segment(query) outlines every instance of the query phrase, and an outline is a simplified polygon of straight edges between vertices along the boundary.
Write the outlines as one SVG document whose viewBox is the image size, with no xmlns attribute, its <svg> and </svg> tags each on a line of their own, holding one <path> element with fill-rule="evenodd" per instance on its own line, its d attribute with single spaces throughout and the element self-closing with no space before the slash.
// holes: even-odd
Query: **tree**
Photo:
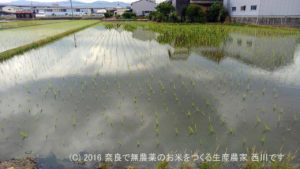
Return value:
<svg viewBox="0 0 300 169">
<path fill-rule="evenodd" d="M 226 18 L 228 15 L 228 13 L 226 9 L 224 8 L 222 3 L 218 2 L 215 3 L 208 9 L 206 13 L 207 15 L 207 20 L 210 22 L 224 22 Z"/>
<path fill-rule="evenodd" d="M 186 14 L 190 22 L 197 22 L 204 23 L 206 20 L 205 14 L 201 7 L 202 6 L 194 5 L 190 4 L 187 8 L 186 10 Z"/>
<path fill-rule="evenodd" d="M 165 16 L 169 16 L 174 10 L 175 12 L 175 8 L 168 2 L 163 2 L 161 3 L 156 6 L 157 12 L 163 14 Z"/>
</svg>

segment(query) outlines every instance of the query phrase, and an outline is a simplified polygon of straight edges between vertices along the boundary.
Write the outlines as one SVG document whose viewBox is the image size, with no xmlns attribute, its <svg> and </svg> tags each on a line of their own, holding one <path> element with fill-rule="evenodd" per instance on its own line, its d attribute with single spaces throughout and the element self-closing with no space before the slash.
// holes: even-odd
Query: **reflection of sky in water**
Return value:
<svg viewBox="0 0 300 169">
<path fill-rule="evenodd" d="M 151 38 L 131 38 L 142 35 L 129 32 L 112 30 L 106 30 L 99 25 L 76 34 L 77 48 L 74 48 L 73 35 L 49 45 L 13 58 L 0 64 L 0 122 L 3 128 L 0 134 L 0 159 L 23 156 L 25 151 L 31 151 L 42 156 L 48 155 L 52 152 L 59 158 L 67 158 L 69 153 L 82 152 L 162 152 L 199 150 L 203 152 L 212 151 L 219 145 L 221 151 L 228 149 L 235 152 L 245 152 L 245 147 L 256 145 L 259 150 L 267 150 L 271 153 L 279 151 L 282 145 L 285 152 L 293 151 L 300 145 L 299 131 L 300 125 L 292 120 L 294 116 L 300 117 L 300 108 L 298 104 L 300 99 L 299 77 L 300 49 L 293 39 L 282 39 L 294 45 L 295 49 L 284 64 L 277 67 L 271 67 L 264 68 L 261 63 L 251 56 L 251 50 L 244 55 L 243 50 L 237 51 L 235 46 L 224 46 L 225 57 L 218 63 L 200 53 L 207 48 L 191 49 L 175 49 L 169 45 L 161 45 Z M 28 138 L 21 140 L 20 131 L 28 132 Z M 263 133 L 265 123 L 270 127 L 271 131 Z M 243 35 L 233 35 L 231 39 L 242 39 Z M 210 135 L 209 126 L 213 126 L 215 133 Z M 266 137 L 265 145 L 260 144 L 262 137 Z M 256 125 L 258 115 L 261 119 L 261 124 Z M 229 134 L 229 127 L 233 128 L 234 134 Z M 189 127 L 193 128 L 194 134 L 190 135 Z M 137 141 L 141 141 L 141 147 L 137 149 Z M 253 38 L 255 47 L 256 39 L 246 35 L 246 39 Z M 231 52 L 240 52 L 241 58 Z M 277 120 L 282 108 L 281 121 Z M 244 137 L 247 141 L 246 146 L 242 144 Z M 159 121 L 159 125 L 154 124 L 156 117 Z M 242 96 L 245 92 L 247 96 L 244 101 Z M 272 110 L 275 103 L 279 108 Z M 264 96 L 261 92 L 266 87 Z M 133 103 L 135 96 L 137 104 Z M 75 118 L 76 124 L 71 123 Z M 188 58 L 184 53 L 188 52 Z"/>
</svg>

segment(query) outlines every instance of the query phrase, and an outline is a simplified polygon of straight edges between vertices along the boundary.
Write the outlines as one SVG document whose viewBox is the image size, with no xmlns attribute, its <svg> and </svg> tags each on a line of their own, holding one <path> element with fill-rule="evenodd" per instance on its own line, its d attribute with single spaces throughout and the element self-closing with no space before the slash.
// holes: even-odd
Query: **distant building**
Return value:
<svg viewBox="0 0 300 169">
<path fill-rule="evenodd" d="M 73 7 L 73 12 L 72 10 L 69 6 L 65 7 L 64 6 L 60 6 L 57 4 L 53 4 L 52 6 L 38 5 L 20 5 L 0 6 L 0 15 L 7 16 L 12 15 L 10 16 L 15 16 L 17 11 L 32 11 L 34 12 L 36 17 L 60 16 L 71 16 L 72 14 L 75 16 L 82 16 L 89 15 L 89 16 L 93 15 L 101 16 L 110 8 L 98 7 Z M 121 7 L 122 9 L 119 9 L 118 13 L 122 13 L 122 10 L 124 11 L 125 9 Z M 114 11 L 114 7 L 110 10 Z"/>
<path fill-rule="evenodd" d="M 115 16 L 120 15 L 121 15 L 125 12 L 130 10 L 126 8 L 121 7 L 123 6 L 117 5 L 114 9 L 114 14 Z"/>
<path fill-rule="evenodd" d="M 224 0 L 224 5 L 228 10 L 231 17 L 234 22 L 250 23 L 261 24 L 284 25 L 300 25 L 300 0 Z"/>
<path fill-rule="evenodd" d="M 137 16 L 148 16 L 151 11 L 156 11 L 155 7 L 156 7 L 157 3 L 156 5 L 155 1 L 149 0 L 141 0 L 134 2 L 131 4 L 131 8 L 133 12 L 135 12 Z"/>
<path fill-rule="evenodd" d="M 14 14 L 16 14 L 16 18 L 19 19 L 26 19 L 35 18 L 36 17 L 34 12 L 32 11 L 18 11 Z"/>
<path fill-rule="evenodd" d="M 14 6 L 6 6 L 2 8 L 1 12 L 4 13 L 9 14 L 13 14 L 17 12 L 18 11 L 22 11 L 22 8 L 21 8 Z"/>
</svg>

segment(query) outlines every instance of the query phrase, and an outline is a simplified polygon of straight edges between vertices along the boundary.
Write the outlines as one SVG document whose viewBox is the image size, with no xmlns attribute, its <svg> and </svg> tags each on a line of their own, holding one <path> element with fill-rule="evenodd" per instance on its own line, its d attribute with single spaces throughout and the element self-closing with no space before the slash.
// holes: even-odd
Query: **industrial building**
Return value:
<svg viewBox="0 0 300 169">
<path fill-rule="evenodd" d="M 73 7 L 73 12 L 71 8 L 71 7 L 60 6 L 56 5 L 48 6 L 35 6 L 21 5 L 18 5 L 14 6 L 0 6 L 0 17 L 1 15 L 5 17 L 9 16 L 13 16 L 17 18 L 29 18 L 38 17 L 59 16 L 72 16 L 70 15 L 79 16 L 86 16 L 97 15 L 104 16 L 104 12 L 105 14 L 107 10 L 113 11 L 117 10 L 114 8 L 94 7 Z M 118 10 L 120 10 L 119 7 Z"/>
<path fill-rule="evenodd" d="M 233 22 L 249 23 L 256 24 L 284 25 L 300 25 L 300 0 L 224 0 L 223 2 L 229 13 L 231 17 Z"/>
</svg>

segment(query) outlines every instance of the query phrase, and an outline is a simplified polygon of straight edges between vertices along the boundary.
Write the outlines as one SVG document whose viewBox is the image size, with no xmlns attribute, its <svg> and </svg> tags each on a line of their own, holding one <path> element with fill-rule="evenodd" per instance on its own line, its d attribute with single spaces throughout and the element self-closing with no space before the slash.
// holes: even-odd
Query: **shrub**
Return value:
<svg viewBox="0 0 300 169">
<path fill-rule="evenodd" d="M 150 20 L 154 20 L 157 13 L 156 11 L 151 11 L 148 16 L 149 21 Z"/>
<path fill-rule="evenodd" d="M 168 21 L 168 16 L 166 16 L 159 12 L 157 12 L 155 16 L 155 20 L 158 22 L 164 22 Z"/>
<path fill-rule="evenodd" d="M 207 21 L 212 22 L 224 22 L 226 18 L 228 15 L 228 13 L 226 9 L 224 8 L 222 3 L 218 2 L 215 3 L 208 9 L 206 13 L 207 17 Z"/>
<path fill-rule="evenodd" d="M 105 18 L 108 18 L 113 16 L 113 13 L 109 11 L 104 14 Z"/>
<path fill-rule="evenodd" d="M 197 5 L 193 5 L 191 4 L 187 7 L 186 12 L 186 14 L 188 18 L 189 21 L 192 22 L 197 22 L 204 23 L 206 20 L 205 14 L 201 7 Z"/>
<path fill-rule="evenodd" d="M 123 13 L 122 16 L 123 18 L 130 19 L 135 19 L 136 17 L 136 13 L 132 12 L 129 12 L 127 11 Z"/>
<path fill-rule="evenodd" d="M 180 20 L 176 12 L 174 12 L 170 14 L 169 19 L 170 22 L 179 22 Z"/>
</svg>

